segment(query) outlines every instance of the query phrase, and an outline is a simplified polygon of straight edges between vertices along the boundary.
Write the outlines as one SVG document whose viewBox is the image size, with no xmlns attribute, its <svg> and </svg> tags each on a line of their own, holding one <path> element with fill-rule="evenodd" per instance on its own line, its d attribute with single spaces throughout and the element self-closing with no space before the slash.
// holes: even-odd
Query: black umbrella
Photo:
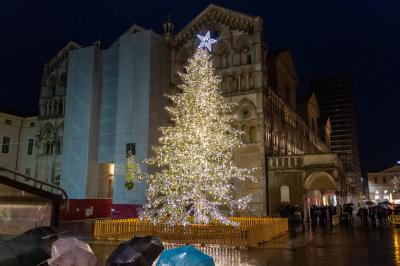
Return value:
<svg viewBox="0 0 400 266">
<path fill-rule="evenodd" d="M 128 266 L 151 266 L 158 256 L 164 249 L 162 242 L 158 238 L 151 236 L 147 236 L 143 237 L 135 237 L 132 239 L 119 245 L 113 252 L 107 260 L 106 266 L 120 266 L 124 265 Z"/>
<path fill-rule="evenodd" d="M 44 262 L 51 257 L 51 245 L 49 241 L 44 239 L 37 238 L 36 236 L 22 235 L 7 241 L 0 241 L 0 265 L 9 266 L 35 266 Z"/>
</svg>

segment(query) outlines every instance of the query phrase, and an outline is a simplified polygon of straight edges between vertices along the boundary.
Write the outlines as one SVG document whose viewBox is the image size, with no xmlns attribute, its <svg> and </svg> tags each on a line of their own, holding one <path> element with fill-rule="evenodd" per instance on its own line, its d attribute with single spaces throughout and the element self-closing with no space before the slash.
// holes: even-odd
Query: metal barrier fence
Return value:
<svg viewBox="0 0 400 266">
<path fill-rule="evenodd" d="M 400 215 L 391 215 L 389 218 L 389 220 L 391 224 L 395 224 L 400 225 Z"/>
<path fill-rule="evenodd" d="M 196 224 L 186 226 L 162 224 L 155 225 L 148 222 L 141 221 L 135 218 L 125 219 L 108 219 L 96 221 L 94 227 L 94 235 L 95 239 L 118 240 L 116 241 L 127 240 L 135 236 L 153 235 L 158 237 L 167 242 L 186 244 L 213 244 L 239 247 L 254 246 L 258 245 L 287 233 L 288 229 L 288 220 L 280 218 L 260 217 L 232 217 L 231 220 L 240 223 L 237 227 L 215 224 L 204 225 Z"/>
</svg>

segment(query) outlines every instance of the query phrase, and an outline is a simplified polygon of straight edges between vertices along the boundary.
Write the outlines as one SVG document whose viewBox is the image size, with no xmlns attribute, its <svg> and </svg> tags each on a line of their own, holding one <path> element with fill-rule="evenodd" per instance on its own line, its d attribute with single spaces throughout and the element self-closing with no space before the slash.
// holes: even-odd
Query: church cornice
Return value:
<svg viewBox="0 0 400 266">
<path fill-rule="evenodd" d="M 69 41 L 57 54 L 56 56 L 55 56 L 47 62 L 44 68 L 44 79 L 56 68 L 63 62 L 67 59 L 68 55 L 71 50 L 77 49 L 81 47 L 80 45 L 72 41 Z"/>
<path fill-rule="evenodd" d="M 252 33 L 254 26 L 254 19 L 257 18 L 238 12 L 234 11 L 212 4 L 211 4 L 205 9 L 176 35 L 175 40 L 176 44 L 180 45 L 184 42 L 189 39 L 193 39 L 200 30 L 211 23 L 215 23 L 216 22 L 229 27 L 233 29 L 237 29 L 247 33 Z"/>
</svg>

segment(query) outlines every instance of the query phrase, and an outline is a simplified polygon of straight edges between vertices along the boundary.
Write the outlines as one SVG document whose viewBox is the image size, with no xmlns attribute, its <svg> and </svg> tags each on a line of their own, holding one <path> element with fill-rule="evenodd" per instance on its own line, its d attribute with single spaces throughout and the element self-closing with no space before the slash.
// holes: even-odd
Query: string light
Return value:
<svg viewBox="0 0 400 266">
<path fill-rule="evenodd" d="M 179 74 L 182 79 L 181 93 L 169 97 L 174 105 L 166 108 L 174 125 L 160 128 L 161 133 L 160 146 L 153 148 L 155 156 L 144 161 L 162 170 L 146 176 L 148 181 L 147 201 L 139 218 L 150 220 L 154 223 L 165 222 L 172 224 L 186 224 L 197 223 L 206 224 L 217 221 L 224 224 L 235 225 L 224 214 L 232 214 L 236 210 L 246 209 L 251 198 L 250 194 L 236 200 L 234 196 L 236 181 L 256 180 L 253 174 L 255 169 L 237 168 L 233 162 L 234 149 L 245 146 L 240 140 L 241 132 L 232 127 L 231 107 L 225 101 L 219 90 L 220 77 L 215 76 L 210 54 L 203 47 L 209 48 L 209 33 L 207 33 L 192 58 L 190 58 L 186 67 L 186 73 Z"/>
</svg>

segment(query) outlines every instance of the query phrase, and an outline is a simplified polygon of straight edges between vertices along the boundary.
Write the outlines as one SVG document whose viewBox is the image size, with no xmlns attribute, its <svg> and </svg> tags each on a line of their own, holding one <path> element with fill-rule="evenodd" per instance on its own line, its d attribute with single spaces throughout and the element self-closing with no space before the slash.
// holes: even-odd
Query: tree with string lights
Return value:
<svg viewBox="0 0 400 266">
<path fill-rule="evenodd" d="M 234 149 L 244 146 L 240 139 L 241 132 L 232 127 L 231 107 L 225 103 L 219 89 L 220 78 L 215 75 L 210 53 L 206 50 L 211 51 L 211 44 L 215 42 L 208 33 L 204 36 L 199 36 L 201 43 L 185 67 L 186 73 L 179 73 L 183 83 L 179 86 L 181 92 L 173 96 L 168 96 L 172 102 L 172 106 L 166 108 L 170 115 L 173 125 L 161 128 L 160 146 L 153 148 L 154 156 L 144 161 L 148 164 L 162 170 L 147 176 L 148 187 L 147 194 L 147 201 L 140 215 L 141 219 L 146 219 L 154 223 L 165 222 L 172 224 L 207 224 L 213 222 L 236 225 L 227 218 L 226 214 L 245 209 L 251 199 L 250 195 L 235 199 L 235 180 L 244 181 L 248 180 L 255 181 L 253 174 L 254 169 L 239 168 L 234 165 L 233 161 Z"/>
<path fill-rule="evenodd" d="M 397 193 L 399 191 L 400 187 L 400 176 L 394 176 L 391 180 L 391 182 L 394 187 Z"/>
</svg>

